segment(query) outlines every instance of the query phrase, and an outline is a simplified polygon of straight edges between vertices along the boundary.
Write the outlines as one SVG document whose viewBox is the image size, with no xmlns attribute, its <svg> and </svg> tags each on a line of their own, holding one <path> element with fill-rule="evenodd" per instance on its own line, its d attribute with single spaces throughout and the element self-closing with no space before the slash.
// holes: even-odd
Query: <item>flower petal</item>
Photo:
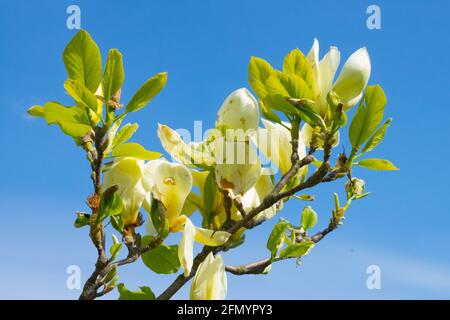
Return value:
<svg viewBox="0 0 450 320">
<path fill-rule="evenodd" d="M 254 96 L 245 88 L 241 88 L 231 93 L 231 94 L 226 98 L 218 112 L 216 124 L 216 128 L 222 126 L 228 129 L 236 130 L 240 129 L 245 132 L 248 130 L 256 130 L 258 126 L 259 116 L 258 104 Z"/>
<path fill-rule="evenodd" d="M 208 246 L 218 246 L 222 245 L 227 242 L 231 234 L 225 231 L 218 231 L 202 228 L 196 227 L 195 240 L 198 242 Z"/>
<path fill-rule="evenodd" d="M 183 234 L 180 241 L 178 249 L 178 254 L 179 260 L 181 265 L 184 270 L 184 275 L 187 277 L 190 273 L 192 268 L 193 262 L 193 258 L 194 240 L 196 231 L 194 226 L 190 220 L 186 217 L 184 227 Z"/>
<path fill-rule="evenodd" d="M 181 137 L 180 134 L 166 125 L 158 124 L 158 128 L 157 133 L 163 147 L 173 158 L 182 163 L 186 165 L 202 164 L 207 165 L 213 165 L 213 159 L 206 149 L 205 147 L 204 149 L 202 143 L 190 143 L 186 144 Z"/>
<path fill-rule="evenodd" d="M 326 100 L 328 92 L 332 89 L 333 85 L 333 81 L 340 61 L 340 53 L 337 48 L 332 46 L 327 54 L 323 58 L 320 62 L 319 66 L 320 78 L 319 76 L 320 99 L 319 104 L 320 108 L 319 112 L 323 115 L 326 110 L 327 104 Z"/>
<path fill-rule="evenodd" d="M 334 90 L 339 96 L 344 105 L 344 109 L 347 110 L 357 103 L 356 99 L 364 89 L 368 82 L 371 70 L 371 65 L 369 56 L 366 47 L 359 49 L 350 56 L 344 65 L 342 70 L 334 86 Z"/>
<path fill-rule="evenodd" d="M 227 292 L 227 278 L 225 270 L 225 267 L 222 256 L 219 255 L 214 257 L 213 253 L 211 252 L 200 265 L 192 282 L 190 294 L 190 298 L 193 300 L 221 300 L 225 299 Z"/>
<path fill-rule="evenodd" d="M 175 163 L 171 163 L 164 159 L 156 159 L 148 162 L 144 168 L 144 184 L 151 192 L 157 196 L 159 200 L 163 203 L 166 209 L 166 215 L 169 220 L 171 231 L 176 231 L 176 226 L 179 226 L 178 219 L 181 213 L 185 201 L 192 188 L 192 176 L 190 170 L 183 165 Z"/>
<path fill-rule="evenodd" d="M 142 166 L 144 162 L 142 160 L 138 160 L 134 158 L 121 158 L 116 160 L 110 169 L 105 173 L 103 187 L 105 190 L 113 186 L 119 186 L 118 192 L 121 197 L 124 207 L 122 214 L 125 224 L 133 224 L 137 219 L 139 212 L 148 193 L 143 184 L 143 177 Z"/>
</svg>

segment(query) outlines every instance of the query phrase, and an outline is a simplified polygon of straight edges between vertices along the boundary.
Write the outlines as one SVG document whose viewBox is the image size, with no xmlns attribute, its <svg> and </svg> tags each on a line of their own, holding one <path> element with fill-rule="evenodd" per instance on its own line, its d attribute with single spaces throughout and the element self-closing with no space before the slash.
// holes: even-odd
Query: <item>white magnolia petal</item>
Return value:
<svg viewBox="0 0 450 320">
<path fill-rule="evenodd" d="M 334 90 L 339 96 L 346 110 L 353 106 L 357 102 L 356 98 L 359 96 L 366 86 L 370 77 L 371 67 L 370 57 L 369 56 L 366 47 L 359 49 L 351 55 L 345 63 L 341 72 L 334 86 Z"/>
<path fill-rule="evenodd" d="M 332 46 L 327 54 L 323 58 L 320 62 L 319 68 L 320 76 L 319 81 L 320 99 L 319 103 L 320 109 L 319 111 L 322 115 L 326 110 L 327 105 L 326 103 L 326 99 L 328 92 L 332 89 L 333 85 L 333 81 L 338 67 L 340 62 L 340 53 L 337 48 Z"/>
<path fill-rule="evenodd" d="M 310 63 L 313 71 L 313 73 L 316 83 L 320 82 L 319 61 L 319 43 L 317 39 L 315 38 L 312 46 L 306 57 Z"/>
<path fill-rule="evenodd" d="M 240 129 L 245 132 L 248 130 L 256 130 L 258 126 L 259 116 L 258 104 L 254 96 L 244 87 L 233 92 L 226 98 L 218 112 L 216 124 L 217 128 L 222 126 L 226 128 L 236 130 Z"/>
<path fill-rule="evenodd" d="M 271 177 L 268 175 L 261 175 L 258 181 L 253 188 L 250 189 L 241 199 L 242 204 L 244 208 L 247 212 L 256 207 L 260 205 L 266 196 L 272 191 L 274 186 Z M 279 204 L 275 204 L 258 214 L 255 218 L 255 221 L 259 221 L 261 219 L 267 220 L 273 217 L 280 208 L 276 209 Z"/>
<path fill-rule="evenodd" d="M 142 169 L 143 161 L 132 158 L 122 158 L 115 161 L 111 168 L 105 173 L 103 186 L 105 190 L 113 186 L 118 186 L 118 193 L 122 200 L 124 207 L 122 214 L 125 224 L 133 224 L 136 220 L 138 216 L 140 208 L 142 207 L 144 200 L 148 194 L 143 184 L 143 174 Z"/>
<path fill-rule="evenodd" d="M 214 257 L 213 253 L 209 253 L 205 260 L 200 265 L 192 282 L 190 294 L 190 298 L 193 300 L 221 300 L 225 299 L 227 292 L 227 278 L 223 258 L 219 255 Z"/>
<path fill-rule="evenodd" d="M 196 227 L 195 240 L 198 242 L 208 246 L 218 246 L 222 245 L 227 242 L 231 234 L 225 231 L 218 231 L 202 228 Z"/>
<path fill-rule="evenodd" d="M 144 168 L 144 176 L 145 186 L 156 195 L 166 208 L 166 215 L 169 220 L 171 231 L 175 231 L 179 225 L 178 219 L 181 213 L 184 203 L 192 188 L 192 176 L 190 170 L 183 165 L 175 163 L 171 163 L 164 159 L 156 159 L 148 162 Z"/>
<path fill-rule="evenodd" d="M 218 160 L 215 169 L 215 173 L 217 184 L 221 189 L 230 191 L 235 196 L 244 194 L 248 190 L 256 183 L 261 173 L 261 166 L 257 151 L 250 141 L 228 141 L 222 138 L 220 138 L 213 141 L 216 158 Z"/>
<path fill-rule="evenodd" d="M 178 255 L 180 263 L 184 271 L 184 276 L 189 276 L 192 268 L 193 262 L 193 255 L 195 234 L 196 232 L 195 227 L 190 220 L 186 217 L 184 227 L 183 234 L 180 241 L 178 249 Z"/>
<path fill-rule="evenodd" d="M 283 121 L 283 125 L 269 121 L 265 119 L 261 119 L 266 130 L 262 129 L 259 129 L 258 134 L 258 146 L 259 150 L 279 168 L 282 174 L 286 173 L 291 168 L 291 156 L 292 152 L 291 137 L 291 132 L 286 128 L 290 128 L 290 124 Z M 299 141 L 298 151 L 300 159 L 306 155 L 306 149 L 300 134 Z"/>
<path fill-rule="evenodd" d="M 173 158 L 182 163 L 186 165 L 200 164 L 211 165 L 213 164 L 213 160 L 211 156 L 203 146 L 202 143 L 190 143 L 186 144 L 181 137 L 180 134 L 166 125 L 158 124 L 158 128 L 157 133 L 163 147 Z"/>
</svg>

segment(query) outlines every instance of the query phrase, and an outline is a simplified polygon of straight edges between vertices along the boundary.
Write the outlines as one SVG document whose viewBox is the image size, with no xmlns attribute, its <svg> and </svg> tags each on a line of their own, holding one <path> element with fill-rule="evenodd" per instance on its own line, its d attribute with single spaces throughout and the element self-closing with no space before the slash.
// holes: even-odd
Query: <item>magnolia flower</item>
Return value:
<svg viewBox="0 0 450 320">
<path fill-rule="evenodd" d="M 217 162 L 215 166 L 215 175 L 217 184 L 220 188 L 229 192 L 232 197 L 242 195 L 254 185 L 258 179 L 261 173 L 261 165 L 256 150 L 250 140 L 240 141 L 231 141 L 221 138 L 214 140 L 212 149 L 216 158 Z"/>
<path fill-rule="evenodd" d="M 257 144 L 260 151 L 278 167 L 282 174 L 285 174 L 291 167 L 291 153 L 292 155 L 291 134 L 288 128 L 292 127 L 289 123 L 285 122 L 281 124 L 275 123 L 268 120 L 262 119 L 262 122 L 265 128 L 258 128 Z M 297 150 L 300 160 L 306 156 L 306 149 L 301 135 L 299 135 L 298 148 Z"/>
<path fill-rule="evenodd" d="M 203 244 L 210 246 L 218 246 L 224 244 L 230 236 L 229 232 L 222 231 L 218 231 L 195 227 L 187 216 L 182 214 L 182 211 L 185 201 L 191 190 L 193 182 L 191 171 L 182 164 L 175 163 L 171 163 L 164 159 L 160 159 L 150 161 L 145 165 L 144 172 L 144 186 L 164 205 L 169 225 L 170 232 L 183 232 L 179 246 L 178 255 L 186 277 L 190 274 L 193 262 L 193 254 L 194 240 Z"/>
<path fill-rule="evenodd" d="M 245 193 L 245 194 L 241 199 L 242 204 L 244 208 L 247 212 L 260 205 L 267 195 L 273 190 L 274 186 L 270 175 L 262 174 L 259 178 L 255 186 Z M 282 206 L 282 202 L 279 202 L 259 213 L 254 219 L 257 222 L 261 220 L 266 220 L 270 219 L 275 216 L 276 212 L 280 210 Z M 240 220 L 242 218 L 240 214 L 236 209 L 236 214 Z"/>
<path fill-rule="evenodd" d="M 205 260 L 200 264 L 192 283 L 190 294 L 190 298 L 193 300 L 224 300 L 227 293 L 227 278 L 224 264 L 222 256 L 215 256 L 211 253 L 209 253 Z"/>
<path fill-rule="evenodd" d="M 123 203 L 123 210 L 122 215 L 125 225 L 131 225 L 136 223 L 139 213 L 139 211 L 147 194 L 143 181 L 143 167 L 144 161 L 133 158 L 120 158 L 115 161 L 112 166 L 111 169 L 106 172 L 104 178 L 104 188 L 106 189 L 113 186 L 118 186 L 118 191 Z"/>
<path fill-rule="evenodd" d="M 327 107 L 326 100 L 328 93 L 332 90 L 336 92 L 344 106 L 344 110 L 348 110 L 358 102 L 362 98 L 362 93 L 368 82 L 371 70 L 371 65 L 368 53 L 365 47 L 359 49 L 352 54 L 345 63 L 336 81 L 333 83 L 336 72 L 340 62 L 340 52 L 336 47 L 332 46 L 327 54 L 319 62 L 319 42 L 315 39 L 312 47 L 307 56 L 308 59 L 311 63 L 318 93 L 317 106 L 319 113 L 324 114 Z"/>
<path fill-rule="evenodd" d="M 196 143 L 192 142 L 187 144 L 183 141 L 181 137 L 177 132 L 166 125 L 158 124 L 158 129 L 157 133 L 163 147 L 174 159 L 188 166 L 197 164 L 201 165 L 210 166 L 214 165 L 214 160 L 210 154 L 205 142 Z"/>
<path fill-rule="evenodd" d="M 246 132 L 257 129 L 259 120 L 259 113 L 257 101 L 253 95 L 244 87 L 233 92 L 226 98 L 218 112 L 217 116 L 216 127 L 220 128 L 223 127 L 226 129 L 239 130 Z"/>
</svg>

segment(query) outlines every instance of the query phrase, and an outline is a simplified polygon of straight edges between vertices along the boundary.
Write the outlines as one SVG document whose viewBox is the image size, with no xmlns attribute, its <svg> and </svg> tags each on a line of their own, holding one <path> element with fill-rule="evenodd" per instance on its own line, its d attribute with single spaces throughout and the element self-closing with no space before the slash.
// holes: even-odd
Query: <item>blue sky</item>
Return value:
<svg viewBox="0 0 450 320">
<path fill-rule="evenodd" d="M 81 26 L 88 30 L 98 43 L 104 56 L 109 48 L 118 47 L 124 55 L 125 77 L 122 99 L 126 102 L 143 81 L 157 72 L 169 71 L 169 82 L 163 92 L 144 110 L 129 117 L 129 121 L 139 121 L 140 128 L 134 139 L 152 150 L 162 150 L 155 134 L 158 121 L 174 128 L 192 129 L 194 120 L 203 120 L 204 127 L 213 126 L 217 109 L 228 93 L 247 84 L 247 65 L 251 55 L 260 56 L 279 67 L 285 54 L 297 46 L 306 53 L 317 36 L 323 52 L 331 45 L 339 46 L 343 60 L 356 49 L 367 46 L 372 62 L 371 84 L 381 83 L 388 97 L 386 115 L 394 118 L 385 140 L 371 156 L 391 159 L 402 171 L 378 172 L 358 170 L 354 174 L 365 179 L 370 196 L 353 204 L 344 225 L 317 246 L 298 269 L 293 262 L 276 263 L 268 276 L 229 277 L 229 298 L 307 299 L 318 298 L 398 299 L 405 298 L 450 298 L 450 214 L 448 196 L 450 175 L 446 167 L 450 153 L 449 100 L 450 44 L 448 38 L 450 4 L 446 1 L 261 1 L 0 1 L 1 70 L 0 119 L 1 158 L 0 210 L 2 237 L 0 244 L 0 298 L 44 298 L 75 299 L 81 291 L 66 289 L 66 266 L 79 264 L 85 281 L 93 267 L 95 252 L 85 231 L 72 228 L 75 210 L 85 209 L 84 199 L 91 191 L 88 166 L 83 154 L 55 127 L 47 127 L 42 120 L 28 118 L 24 112 L 29 106 L 51 100 L 70 102 L 62 87 L 66 76 L 61 57 L 62 51 L 75 32 L 66 28 L 66 7 L 72 3 L 81 6 Z M 265 242 L 275 220 L 249 233 L 247 245 L 225 255 L 226 262 L 236 264 L 266 257 Z M 131 288 L 146 284 L 159 293 L 175 276 L 158 277 L 138 263 L 121 269 L 121 281 Z M 313 206 L 319 214 L 320 227 L 325 226 L 329 218 L 332 191 L 343 187 L 338 183 L 315 189 L 316 200 Z M 366 26 L 366 7 L 375 3 L 381 7 L 382 30 L 369 30 Z M 381 290 L 366 289 L 366 268 L 373 264 L 381 267 Z M 289 204 L 282 215 L 296 222 L 303 203 Z M 188 297 L 186 287 L 176 297 Z"/>
</svg>

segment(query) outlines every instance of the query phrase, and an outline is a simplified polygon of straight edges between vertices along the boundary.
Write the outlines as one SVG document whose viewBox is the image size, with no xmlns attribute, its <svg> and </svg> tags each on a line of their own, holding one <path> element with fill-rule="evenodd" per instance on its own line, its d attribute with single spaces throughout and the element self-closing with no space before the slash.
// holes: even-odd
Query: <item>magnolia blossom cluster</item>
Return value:
<svg viewBox="0 0 450 320">
<path fill-rule="evenodd" d="M 247 89 L 241 88 L 231 93 L 224 101 L 218 112 L 215 130 L 206 136 L 205 141 L 185 143 L 176 131 L 165 125 L 158 125 L 158 135 L 163 147 L 175 162 L 159 159 L 146 162 L 132 158 L 118 158 L 105 174 L 103 187 L 117 186 L 124 205 L 122 214 L 125 224 L 131 225 L 137 221 L 140 210 L 152 211 L 152 199 L 156 199 L 164 205 L 170 233 L 182 232 L 178 255 L 186 277 L 191 273 L 193 262 L 194 241 L 209 246 L 221 246 L 230 239 L 237 239 L 243 234 L 244 228 L 232 235 L 225 231 L 220 231 L 227 219 L 223 203 L 223 192 L 234 198 L 239 198 L 246 211 L 258 206 L 273 189 L 273 172 L 269 172 L 261 166 L 260 158 L 253 156 L 255 148 L 260 150 L 263 156 L 271 160 L 283 175 L 291 167 L 291 124 L 287 122 L 276 123 L 262 118 L 263 127 L 259 127 L 260 119 L 258 102 Z M 370 60 L 366 49 L 362 48 L 353 53 L 345 63 L 336 81 L 334 80 L 340 59 L 340 53 L 336 47 L 331 47 L 327 54 L 319 61 L 319 45 L 316 39 L 307 57 L 312 66 L 316 92 L 314 101 L 317 113 L 326 117 L 327 103 L 327 95 L 332 91 L 338 95 L 346 111 L 355 105 L 361 97 L 370 75 Z M 224 299 L 227 292 L 227 283 L 223 258 L 210 253 L 198 268 L 192 283 L 191 292 L 191 299 Z M 299 133 L 298 153 L 300 158 L 304 157 L 314 129 L 305 124 Z M 211 193 L 214 199 L 209 199 L 212 204 L 206 213 L 205 194 L 205 184 L 212 173 L 216 186 L 221 192 Z M 207 228 L 194 226 L 190 217 L 196 211 L 213 218 Z M 255 219 L 271 219 L 282 207 L 282 203 L 277 203 L 259 214 Z M 242 219 L 240 212 L 233 207 L 231 218 L 236 221 Z M 156 232 L 149 218 L 149 233 Z M 304 175 L 306 171 L 299 171 L 298 176 Z"/>
</svg>

